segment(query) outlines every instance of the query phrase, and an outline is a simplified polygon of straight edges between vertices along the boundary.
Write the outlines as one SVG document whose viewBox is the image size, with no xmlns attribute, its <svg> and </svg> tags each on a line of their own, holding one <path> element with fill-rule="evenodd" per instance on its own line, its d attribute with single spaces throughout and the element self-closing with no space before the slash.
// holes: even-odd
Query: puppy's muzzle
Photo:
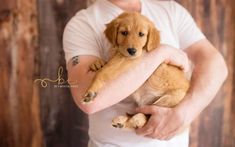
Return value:
<svg viewBox="0 0 235 147">
<path fill-rule="evenodd" d="M 135 54 L 137 50 L 134 48 L 129 48 L 127 49 L 128 53 L 132 56 L 135 55 Z"/>
</svg>

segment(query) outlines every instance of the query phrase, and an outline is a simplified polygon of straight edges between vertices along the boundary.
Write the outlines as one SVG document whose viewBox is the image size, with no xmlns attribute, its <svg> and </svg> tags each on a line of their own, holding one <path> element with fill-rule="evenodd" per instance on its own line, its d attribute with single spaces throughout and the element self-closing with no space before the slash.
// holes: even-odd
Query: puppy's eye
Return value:
<svg viewBox="0 0 235 147">
<path fill-rule="evenodd" d="M 126 31 L 122 31 L 121 34 L 125 36 L 129 35 L 128 34 L 128 32 Z"/>
<path fill-rule="evenodd" d="M 139 36 L 142 37 L 145 35 L 144 33 L 140 32 L 139 31 Z"/>
</svg>

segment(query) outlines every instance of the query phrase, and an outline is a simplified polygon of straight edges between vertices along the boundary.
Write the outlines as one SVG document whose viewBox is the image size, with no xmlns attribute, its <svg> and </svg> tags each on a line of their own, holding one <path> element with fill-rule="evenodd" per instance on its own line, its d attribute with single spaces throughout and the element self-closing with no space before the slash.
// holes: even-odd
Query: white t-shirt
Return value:
<svg viewBox="0 0 235 147">
<path fill-rule="evenodd" d="M 63 37 L 63 46 L 65 53 L 65 57 L 67 62 L 73 57 L 79 55 L 93 55 L 107 60 L 108 56 L 108 51 L 111 45 L 105 37 L 104 34 L 105 24 L 109 23 L 113 19 L 124 11 L 107 0 L 99 0 L 88 8 L 80 11 L 72 18 L 66 26 Z M 135 106 L 131 99 L 125 99 L 117 104 L 89 116 L 89 147 L 167 147 L 188 147 L 188 142 L 189 134 L 188 130 L 168 141 L 162 141 L 148 138 L 136 135 L 134 131 L 124 131 L 112 127 L 111 124 L 113 117 L 124 114 L 133 110 Z M 161 42 L 162 43 L 170 45 L 176 48 L 184 49 L 205 37 L 200 30 L 199 30 L 190 14 L 180 5 L 174 1 L 141 0 L 141 13 L 153 21 L 156 27 L 160 30 Z"/>
</svg>

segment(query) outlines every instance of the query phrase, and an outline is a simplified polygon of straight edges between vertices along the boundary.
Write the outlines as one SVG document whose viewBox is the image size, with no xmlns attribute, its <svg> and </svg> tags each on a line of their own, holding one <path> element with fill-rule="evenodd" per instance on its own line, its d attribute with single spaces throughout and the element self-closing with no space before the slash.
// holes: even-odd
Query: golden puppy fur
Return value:
<svg viewBox="0 0 235 147">
<path fill-rule="evenodd" d="M 89 103 L 95 98 L 99 91 L 107 82 L 112 80 L 132 67 L 138 64 L 140 58 L 143 52 L 148 52 L 158 47 L 160 43 L 160 38 L 159 31 L 155 27 L 153 23 L 147 18 L 139 13 L 131 12 L 125 12 L 120 15 L 115 19 L 108 24 L 106 30 L 104 32 L 107 38 L 113 45 L 110 51 L 112 51 L 112 56 L 106 65 L 104 67 L 104 62 L 101 60 L 96 61 L 90 68 L 97 72 L 96 76 L 92 84 L 88 89 L 87 92 L 82 100 L 82 103 Z M 132 94 L 133 98 L 139 106 L 148 105 L 155 105 L 167 107 L 173 107 L 181 101 L 185 95 L 189 87 L 189 82 L 186 78 L 182 70 L 177 67 L 163 63 L 162 63 L 142 86 Z M 148 118 L 143 114 L 139 113 L 134 115 L 119 116 L 113 119 L 112 126 L 120 128 L 139 128 L 143 126 L 146 122 Z"/>
</svg>

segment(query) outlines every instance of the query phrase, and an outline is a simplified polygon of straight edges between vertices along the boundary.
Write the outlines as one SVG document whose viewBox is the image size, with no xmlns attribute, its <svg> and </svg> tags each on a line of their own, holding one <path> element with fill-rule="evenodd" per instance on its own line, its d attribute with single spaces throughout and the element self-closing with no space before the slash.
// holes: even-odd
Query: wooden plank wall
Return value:
<svg viewBox="0 0 235 147">
<path fill-rule="evenodd" d="M 46 146 L 51 147 L 67 147 L 86 146 L 88 138 L 87 131 L 88 125 L 86 115 L 80 111 L 74 103 L 71 96 L 68 88 L 56 88 L 53 84 L 49 84 L 47 88 L 40 88 L 41 112 L 42 125 L 44 137 L 44 142 Z M 71 17 L 79 10 L 86 7 L 86 1 L 82 0 L 38 0 L 39 22 L 39 73 L 38 77 L 45 78 L 56 79 L 59 66 L 62 66 L 64 70 L 63 74 L 63 78 L 67 79 L 65 64 L 64 55 L 62 48 L 62 38 L 63 30 L 66 24 Z"/>
<path fill-rule="evenodd" d="M 191 131 L 191 140 L 190 147 L 230 147 L 235 146 L 234 129 L 233 127 L 235 123 L 233 116 L 234 116 L 234 109 L 232 113 L 232 107 L 235 103 L 232 99 L 234 95 L 232 92 L 233 85 L 234 59 L 234 20 L 232 14 L 232 6 L 234 6 L 234 1 L 228 0 L 196 0 L 192 1 L 186 0 L 176 0 L 180 3 L 186 8 L 188 9 L 195 19 L 197 23 L 206 36 L 215 46 L 221 53 L 224 57 L 229 68 L 229 76 L 227 80 L 222 88 L 217 95 L 215 99 L 212 103 L 201 115 L 197 120 L 193 123 Z"/>
<path fill-rule="evenodd" d="M 36 58 L 38 43 L 37 21 L 36 0 L 0 0 L 0 56 L 1 54 L 0 63 L 0 134 L 0 147 L 42 147 L 42 133 L 40 124 L 39 109 L 39 100 L 38 89 L 33 84 L 36 72 L 37 63 L 35 62 Z"/>
<path fill-rule="evenodd" d="M 40 89 L 41 107 L 41 111 L 42 127 L 44 132 L 45 145 L 51 147 L 64 147 L 81 145 L 83 146 L 87 144 L 88 137 L 87 134 L 87 129 L 88 125 L 86 117 L 75 105 L 72 100 L 69 90 L 69 88 L 55 88 L 52 84 L 47 87 Z M 52 79 L 56 79 L 59 66 L 62 66 L 64 70 L 65 70 L 65 65 L 64 54 L 62 48 L 62 36 L 65 25 L 72 16 L 80 9 L 86 7 L 86 1 L 80 0 L 38 0 L 38 9 L 39 13 L 38 17 L 39 21 L 39 63 L 39 69 L 40 73 L 38 77 L 48 78 Z M 65 80 L 66 78 L 66 70 L 62 73 Z"/>
<path fill-rule="evenodd" d="M 62 49 L 62 33 L 65 25 L 68 21 L 78 10 L 86 7 L 86 1 L 82 0 L 37 0 L 18 0 L 0 0 L 0 11 L 0 85 L 0 125 L 0 147 L 36 147 L 40 146 L 57 147 L 73 147 L 77 146 L 86 147 L 88 138 L 87 133 L 88 122 L 86 116 L 77 108 L 72 100 L 69 89 L 65 87 L 61 88 L 55 87 L 50 83 L 45 89 L 39 85 L 36 86 L 33 81 L 37 78 L 45 78 L 56 79 L 59 66 L 65 67 L 64 55 Z M 235 99 L 233 99 L 235 90 L 233 83 L 235 83 L 235 75 L 234 71 L 235 60 L 234 43 L 235 39 L 234 16 L 232 16 L 232 8 L 235 4 L 234 0 L 176 0 L 189 10 L 202 30 L 211 42 L 215 45 L 225 58 L 229 69 L 229 75 L 228 79 L 213 102 L 192 125 L 190 147 L 234 147 L 235 145 L 235 115 Z M 66 79 L 66 73 L 64 70 L 62 78 Z"/>
</svg>

